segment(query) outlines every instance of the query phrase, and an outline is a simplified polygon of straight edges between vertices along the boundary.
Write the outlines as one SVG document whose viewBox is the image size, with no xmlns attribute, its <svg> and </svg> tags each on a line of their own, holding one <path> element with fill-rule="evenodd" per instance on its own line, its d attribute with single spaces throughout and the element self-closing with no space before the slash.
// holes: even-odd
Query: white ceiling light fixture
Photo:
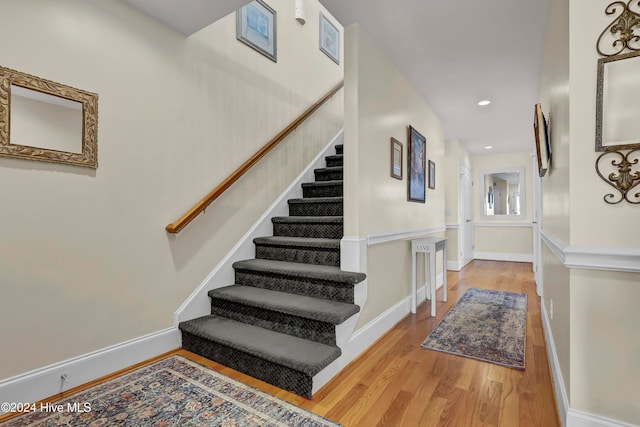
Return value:
<svg viewBox="0 0 640 427">
<path fill-rule="evenodd" d="M 492 102 L 488 100 L 483 100 L 477 103 L 479 104 L 477 105 L 482 106 L 486 106 L 490 104 Z"/>
<path fill-rule="evenodd" d="M 493 146 L 485 146 L 484 149 L 488 150 L 493 149 Z"/>
</svg>

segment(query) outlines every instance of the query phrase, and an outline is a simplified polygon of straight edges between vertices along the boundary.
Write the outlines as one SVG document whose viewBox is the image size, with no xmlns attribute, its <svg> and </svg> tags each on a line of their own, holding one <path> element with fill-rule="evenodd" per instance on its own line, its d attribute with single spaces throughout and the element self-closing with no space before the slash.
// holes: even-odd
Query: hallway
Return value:
<svg viewBox="0 0 640 427">
<path fill-rule="evenodd" d="M 404 319 L 316 394 L 310 401 L 211 362 L 205 363 L 228 375 L 347 426 L 506 426 L 555 427 L 559 425 L 542 326 L 540 303 L 536 293 L 530 264 L 475 260 L 459 272 L 449 271 L 449 301 L 444 304 L 439 290 L 437 319 L 430 318 L 429 304 L 419 305 L 417 314 Z M 470 359 L 422 349 L 420 344 L 458 299 L 471 287 L 526 293 L 528 297 L 526 368 L 524 372 Z"/>
</svg>

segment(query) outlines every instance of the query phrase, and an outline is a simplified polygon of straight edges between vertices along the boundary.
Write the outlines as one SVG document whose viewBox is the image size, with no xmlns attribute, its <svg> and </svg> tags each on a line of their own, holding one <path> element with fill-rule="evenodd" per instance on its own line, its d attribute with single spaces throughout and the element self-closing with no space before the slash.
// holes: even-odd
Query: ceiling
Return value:
<svg viewBox="0 0 640 427">
<path fill-rule="evenodd" d="M 395 65 L 443 121 L 446 140 L 457 139 L 474 155 L 504 152 L 531 151 L 533 144 L 533 110 L 539 94 L 545 38 L 550 0 L 397 0 L 390 2 L 383 0 L 320 0 L 343 26 L 357 22 Z M 240 7 L 247 0 L 124 0 L 129 4 L 166 23 L 184 34 L 189 35 Z M 485 99 L 492 101 L 488 106 L 481 107 L 476 104 Z"/>
</svg>

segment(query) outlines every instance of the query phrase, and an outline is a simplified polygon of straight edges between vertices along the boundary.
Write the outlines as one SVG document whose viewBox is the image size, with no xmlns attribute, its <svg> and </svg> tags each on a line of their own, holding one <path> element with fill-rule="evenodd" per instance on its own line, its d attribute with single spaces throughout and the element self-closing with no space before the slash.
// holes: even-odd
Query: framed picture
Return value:
<svg viewBox="0 0 640 427">
<path fill-rule="evenodd" d="M 320 12 L 319 46 L 321 51 L 323 52 L 337 64 L 340 64 L 340 31 L 326 18 L 322 12 Z"/>
<path fill-rule="evenodd" d="M 536 146 L 536 152 L 538 163 L 539 176 L 543 177 L 546 173 L 549 167 L 549 152 L 550 148 L 547 130 L 547 125 L 541 108 L 541 104 L 535 104 L 534 117 L 534 130 Z"/>
<path fill-rule="evenodd" d="M 403 144 L 394 138 L 392 136 L 391 141 L 391 177 L 401 180 L 403 179 L 403 172 L 402 168 L 403 162 Z"/>
<path fill-rule="evenodd" d="M 262 0 L 255 0 L 236 11 L 236 31 L 237 39 L 256 50 L 275 62 L 277 62 L 277 13 Z"/>
<path fill-rule="evenodd" d="M 429 159 L 428 164 L 428 177 L 429 175 L 428 185 L 429 189 L 435 189 L 435 163 Z"/>
<path fill-rule="evenodd" d="M 409 130 L 409 166 L 408 189 L 408 200 L 418 202 L 425 203 L 426 199 L 426 191 L 425 187 L 426 179 L 426 138 L 410 125 Z"/>
</svg>

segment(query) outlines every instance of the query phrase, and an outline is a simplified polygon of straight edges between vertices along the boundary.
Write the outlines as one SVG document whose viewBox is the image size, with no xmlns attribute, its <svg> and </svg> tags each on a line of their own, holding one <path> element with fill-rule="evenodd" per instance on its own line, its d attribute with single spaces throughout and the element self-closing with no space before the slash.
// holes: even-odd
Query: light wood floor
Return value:
<svg viewBox="0 0 640 427">
<path fill-rule="evenodd" d="M 559 427 L 541 321 L 540 301 L 536 294 L 530 264 L 486 261 L 474 261 L 459 272 L 449 272 L 449 302 L 438 302 L 437 318 L 431 318 L 429 304 L 419 305 L 417 314 L 408 316 L 353 362 L 309 400 L 280 389 L 184 350 L 178 350 L 44 400 L 52 402 L 101 383 L 172 354 L 180 354 L 275 396 L 347 426 L 383 426 L 388 427 L 439 426 L 462 427 L 478 426 L 515 427 Z M 449 309 L 471 287 L 524 293 L 528 294 L 526 365 L 525 371 L 519 371 L 461 357 L 424 349 L 420 345 Z M 12 415 L 0 416 L 0 422 L 10 419 Z M 438 293 L 438 301 L 442 301 L 442 289 Z"/>
<path fill-rule="evenodd" d="M 449 302 L 442 302 L 442 289 L 438 293 L 438 313 L 435 319 L 430 316 L 429 304 L 422 304 L 415 315 L 409 315 L 318 392 L 312 400 L 305 399 L 184 351 L 178 353 L 212 367 L 230 376 L 292 403 L 348 426 L 440 426 L 463 427 L 475 426 L 518 427 L 559 427 L 541 320 L 540 298 L 536 295 L 531 264 L 475 260 L 459 272 L 448 272 Z M 449 309 L 470 287 L 524 293 L 528 295 L 526 363 L 525 372 L 461 357 L 424 349 L 420 345 Z"/>
</svg>

